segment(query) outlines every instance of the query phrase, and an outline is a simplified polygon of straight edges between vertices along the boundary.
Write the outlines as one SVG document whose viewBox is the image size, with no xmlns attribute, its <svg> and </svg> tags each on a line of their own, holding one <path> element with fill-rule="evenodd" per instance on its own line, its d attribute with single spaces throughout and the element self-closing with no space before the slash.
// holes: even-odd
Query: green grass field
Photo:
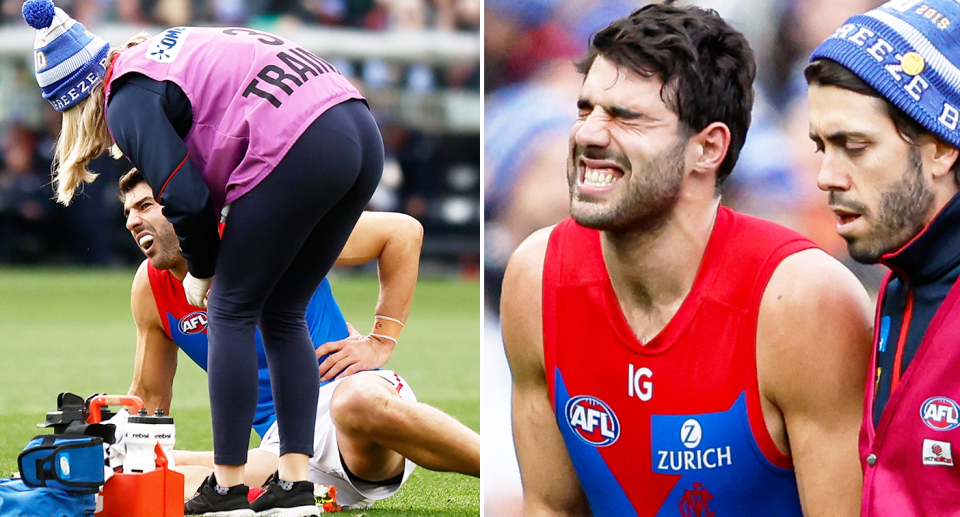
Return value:
<svg viewBox="0 0 960 517">
<path fill-rule="evenodd" d="M 130 314 L 129 293 L 134 271 L 31 268 L 0 269 L 0 435 L 0 476 L 7 477 L 17 470 L 17 456 L 31 437 L 48 432 L 35 427 L 49 411 L 56 411 L 56 396 L 64 390 L 86 397 L 93 393 L 125 394 L 130 384 L 135 348 L 135 327 Z M 422 279 L 400 344 L 387 366 L 401 373 L 413 385 L 419 400 L 440 408 L 480 432 L 480 285 L 474 282 Z M 346 513 L 374 516 L 479 515 L 479 479 L 454 474 L 436 473 L 419 468 L 396 496 L 379 502 L 370 510 Z M 181 353 L 172 408 L 177 427 L 177 449 L 211 450 L 212 446 L 206 374 Z M 333 290 L 347 319 L 362 332 L 369 331 L 377 294 L 376 277 L 332 277 Z"/>
</svg>

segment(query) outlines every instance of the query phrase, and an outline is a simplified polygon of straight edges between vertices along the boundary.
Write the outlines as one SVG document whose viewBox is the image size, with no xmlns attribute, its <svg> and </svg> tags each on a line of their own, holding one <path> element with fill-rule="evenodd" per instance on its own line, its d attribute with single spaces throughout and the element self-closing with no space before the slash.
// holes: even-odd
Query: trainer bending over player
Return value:
<svg viewBox="0 0 960 517">
<path fill-rule="evenodd" d="M 124 47 L 113 49 L 47 0 L 28 0 L 23 7 L 24 19 L 37 30 L 34 55 L 37 78 L 46 99 L 65 115 L 57 149 L 54 180 L 59 201 L 67 205 L 82 182 L 95 179 L 86 168 L 88 161 L 114 146 L 140 170 L 175 230 L 188 268 L 183 284 L 190 303 L 203 307 L 214 272 L 218 278 L 209 294 L 209 389 L 216 465 L 208 484 L 224 501 L 188 502 L 189 513 L 242 512 L 313 506 L 312 488 L 306 483 L 312 451 L 319 371 L 313 366 L 314 350 L 304 319 L 308 302 L 336 259 L 380 179 L 384 150 L 379 130 L 360 92 L 328 63 L 292 42 L 268 33 L 244 28 L 174 27 L 152 38 L 134 37 Z M 271 374 L 281 436 L 279 480 L 267 489 L 279 498 L 261 498 L 250 505 L 233 497 L 233 491 L 247 492 L 243 483 L 250 427 L 255 415 L 258 391 L 255 328 L 260 330 Z M 217 214 L 230 205 L 230 226 L 218 239 Z"/>
<path fill-rule="evenodd" d="M 309 476 L 314 483 L 338 486 L 337 503 L 356 509 L 395 493 L 413 470 L 414 463 L 435 470 L 479 476 L 479 435 L 439 410 L 417 402 L 408 383 L 391 370 L 359 371 L 377 369 L 388 360 L 402 326 L 388 327 L 379 317 L 370 336 L 350 333 L 325 278 L 312 299 L 307 312 L 309 330 L 317 347 L 324 379 L 338 378 L 320 386 L 314 450 Z M 120 187 L 128 228 L 147 257 L 135 276 L 130 299 L 138 334 L 134 379 L 129 392 L 142 398 L 148 408 L 160 407 L 169 412 L 179 347 L 200 367 L 206 368 L 206 336 L 203 331 L 204 310 L 188 305 L 180 283 L 186 272 L 186 262 L 178 250 L 175 234 L 141 175 L 134 169 L 121 178 Z M 400 214 L 364 212 L 338 259 L 337 265 L 357 265 L 377 259 L 381 286 L 375 314 L 392 315 L 405 320 L 411 305 L 417 277 L 422 229 L 416 219 Z M 262 438 L 261 447 L 250 452 L 244 481 L 249 486 L 260 486 L 278 467 L 277 433 L 269 378 L 262 351 L 259 347 L 261 387 L 255 429 Z M 177 469 L 186 474 L 185 497 L 191 496 L 214 465 L 212 452 L 174 451 Z"/>
</svg>

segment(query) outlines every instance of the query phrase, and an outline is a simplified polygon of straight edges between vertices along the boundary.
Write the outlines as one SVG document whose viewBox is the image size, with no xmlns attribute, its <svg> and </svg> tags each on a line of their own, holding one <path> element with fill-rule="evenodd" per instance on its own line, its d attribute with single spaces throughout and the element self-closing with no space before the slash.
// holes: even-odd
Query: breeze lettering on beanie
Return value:
<svg viewBox="0 0 960 517">
<path fill-rule="evenodd" d="M 93 88 L 102 81 L 106 73 L 109 44 L 85 29 L 83 25 L 70 17 L 50 0 L 28 0 L 22 7 L 23 16 L 28 25 L 37 29 L 34 50 L 36 77 L 43 93 L 43 98 L 49 101 L 57 111 L 63 111 L 70 108 L 88 96 Z"/>
<path fill-rule="evenodd" d="M 957 126 L 960 118 L 960 4 L 955 0 L 892 0 L 873 10 L 852 17 L 814 50 L 810 60 L 828 59 L 841 64 L 874 88 L 885 98 L 938 137 L 960 149 L 960 133 Z"/>
</svg>

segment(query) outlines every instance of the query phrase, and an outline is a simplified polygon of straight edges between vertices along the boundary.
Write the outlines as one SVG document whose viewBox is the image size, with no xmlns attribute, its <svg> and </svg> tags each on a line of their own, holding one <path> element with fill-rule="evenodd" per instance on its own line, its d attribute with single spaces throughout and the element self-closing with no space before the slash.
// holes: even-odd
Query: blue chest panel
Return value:
<svg viewBox="0 0 960 517">
<path fill-rule="evenodd" d="M 614 443 L 584 439 L 582 418 L 571 420 L 568 404 L 571 398 L 562 376 L 557 370 L 555 411 L 559 427 L 574 466 L 594 515 L 677 517 L 765 516 L 802 517 L 794 472 L 774 466 L 762 453 L 750 429 L 744 392 L 727 411 L 708 413 L 650 415 L 649 431 L 631 435 L 617 425 L 604 424 L 606 420 L 612 420 L 610 409 L 597 407 L 599 417 L 591 419 L 596 429 L 606 425 Z M 634 455 L 628 451 L 648 447 L 651 455 Z"/>
<path fill-rule="evenodd" d="M 763 455 L 750 430 L 744 392 L 728 411 L 714 413 L 679 415 L 651 415 L 651 453 L 653 471 L 662 474 L 680 474 L 680 478 L 661 508 L 658 517 L 674 516 L 739 515 L 746 516 L 775 515 L 783 517 L 802 517 L 794 472 L 772 465 Z"/>
<path fill-rule="evenodd" d="M 345 339 L 348 335 L 346 322 L 337 303 L 333 297 L 329 283 L 325 277 L 311 299 L 306 312 L 306 319 L 311 338 L 315 348 L 327 342 Z M 166 314 L 174 342 L 186 353 L 188 357 L 206 371 L 207 359 L 208 346 L 206 330 L 206 311 L 197 311 L 178 320 L 170 313 Z M 269 376 L 264 349 L 259 331 L 255 331 L 255 337 L 259 372 L 258 401 L 253 427 L 261 438 L 276 419 Z"/>
</svg>

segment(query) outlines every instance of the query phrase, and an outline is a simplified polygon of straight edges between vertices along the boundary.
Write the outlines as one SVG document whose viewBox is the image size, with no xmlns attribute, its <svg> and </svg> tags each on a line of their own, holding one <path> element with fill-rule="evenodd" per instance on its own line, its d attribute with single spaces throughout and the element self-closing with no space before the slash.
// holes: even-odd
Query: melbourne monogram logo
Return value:
<svg viewBox="0 0 960 517">
<path fill-rule="evenodd" d="M 679 509 L 681 517 L 714 517 L 717 513 L 710 511 L 710 502 L 714 497 L 701 483 L 695 482 L 692 489 L 686 489 L 679 503 Z"/>
</svg>

